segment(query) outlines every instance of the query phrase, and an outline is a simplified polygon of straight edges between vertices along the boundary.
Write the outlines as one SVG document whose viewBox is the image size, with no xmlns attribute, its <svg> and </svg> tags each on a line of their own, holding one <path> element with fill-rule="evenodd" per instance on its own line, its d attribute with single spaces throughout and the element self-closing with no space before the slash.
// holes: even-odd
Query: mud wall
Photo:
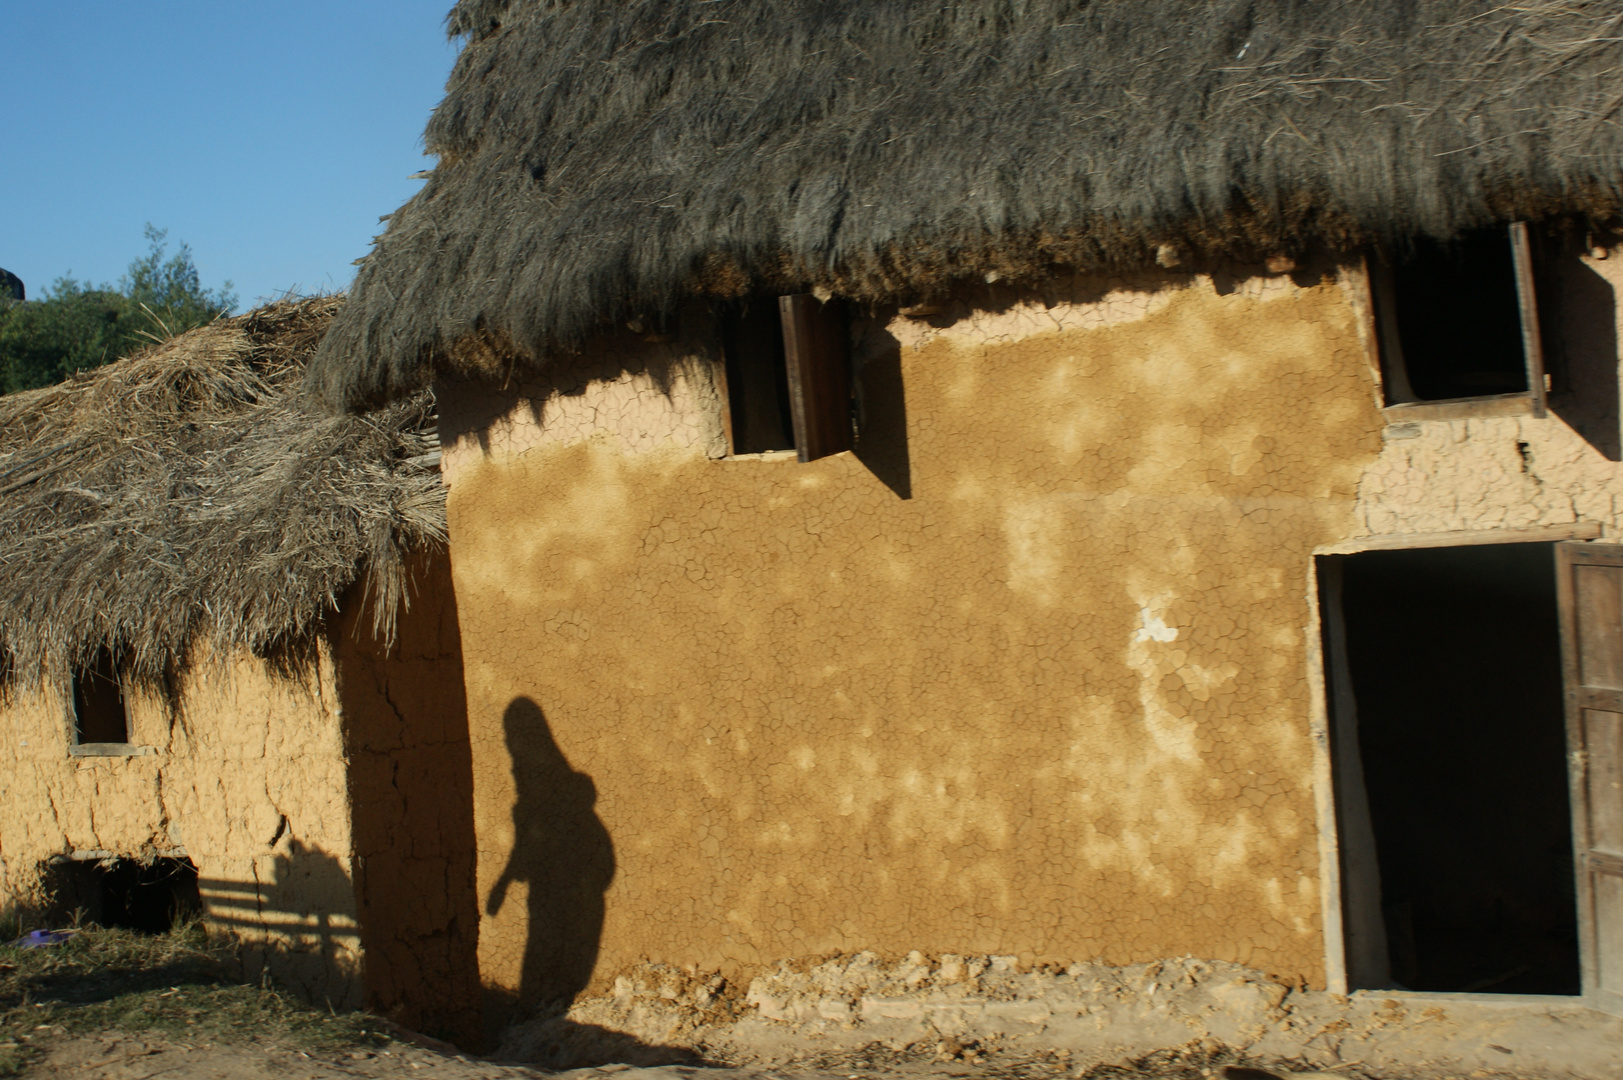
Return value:
<svg viewBox="0 0 1623 1080">
<path fill-rule="evenodd" d="M 316 1002 L 351 1008 L 360 1003 L 360 954 L 354 894 L 346 768 L 331 652 L 321 647 L 312 671 L 295 679 L 275 676 L 253 658 L 237 659 L 224 680 L 204 662 L 181 687 L 182 710 L 168 754 L 176 781 L 172 796 L 166 787 L 164 810 L 170 827 L 197 865 L 209 924 L 235 932 L 250 947 L 249 960 L 269 963 L 273 977 Z"/>
<path fill-rule="evenodd" d="M 284 677 L 247 655 L 219 663 L 203 656 L 178 683 L 178 711 L 159 696 L 132 696 L 128 704 L 131 741 L 153 753 L 127 757 L 69 757 L 70 705 L 53 694 L 13 692 L 0 722 L 0 753 L 11 764 L 0 773 L 0 797 L 8 811 L 0 820 L 0 861 L 4 868 L 4 903 L 30 908 L 42 906 L 41 870 L 53 856 L 140 858 L 161 853 L 189 857 L 197 867 L 208 923 L 243 939 L 250 976 L 267 962 L 275 979 L 315 1000 L 340 1006 L 360 1004 L 359 953 L 353 889 L 346 768 L 331 654 L 322 648 L 305 675 Z"/>
<path fill-rule="evenodd" d="M 1493 417 L 1396 423 L 1385 428 L 1382 453 L 1359 480 L 1357 509 L 1358 535 L 1376 536 L 1599 523 L 1609 539 L 1623 532 L 1623 452 L 1620 448 L 1619 338 L 1623 331 L 1617 295 L 1623 284 L 1623 250 L 1604 256 L 1570 254 L 1556 262 L 1554 274 L 1540 281 L 1551 295 L 1547 310 L 1546 344 L 1557 381 L 1548 417 Z"/>
<path fill-rule="evenodd" d="M 479 914 L 475 895 L 472 785 L 457 608 L 446 553 L 415 559 L 410 605 L 399 614 L 395 645 L 388 649 L 372 635 L 370 614 L 354 590 L 331 634 L 348 755 L 361 941 L 365 956 L 365 998 L 367 1007 L 407 1027 L 472 1047 L 481 1039 L 476 948 Z"/>
<path fill-rule="evenodd" d="M 8 807 L 0 822 L 0 904 L 34 911 L 48 903 L 42 889 L 41 867 L 52 855 L 99 851 L 127 852 L 162 851 L 177 846 L 163 823 L 161 761 L 154 757 L 68 759 L 71 736 L 71 704 L 51 690 L 13 688 L 0 699 L 0 759 L 8 764 L 0 773 L 0 804 Z M 129 702 L 130 739 L 140 745 L 168 745 L 171 720 L 159 702 L 140 698 Z"/>
<path fill-rule="evenodd" d="M 1309 984 L 1324 979 L 1308 679 L 1310 551 L 1356 530 L 1355 486 L 1381 445 L 1376 390 L 1353 289 L 1330 279 L 1172 277 L 1056 282 L 1047 296 L 982 290 L 926 321 L 881 314 L 856 327 L 864 425 L 858 450 L 804 466 L 782 456 L 720 461 L 725 449 L 708 322 L 688 319 L 669 345 L 611 339 L 550 380 L 508 387 L 448 384 L 439 393 L 473 753 L 483 976 L 497 1006 L 569 996 L 642 959 L 742 975 L 781 959 L 851 951 L 1008 954 L 1018 963 L 1131 962 L 1184 954 L 1238 962 Z"/>
<path fill-rule="evenodd" d="M 412 1028 L 430 1030 L 471 1046 L 479 1037 L 471 782 L 456 605 L 444 552 L 412 563 L 411 603 L 400 615 L 392 649 L 377 640 L 359 587 L 294 675 L 245 655 L 224 663 L 200 656 L 176 686 L 177 708 L 161 695 L 134 695 L 127 701 L 131 742 L 145 752 L 126 757 L 71 757 L 71 704 L 51 692 L 14 691 L 0 710 L 0 752 L 12 765 L 0 771 L 0 904 L 39 912 L 49 907 L 44 870 L 52 859 L 187 857 L 196 865 L 208 924 L 244 941 L 248 977 L 268 963 L 273 978 L 318 1003 L 371 1007 Z"/>
</svg>

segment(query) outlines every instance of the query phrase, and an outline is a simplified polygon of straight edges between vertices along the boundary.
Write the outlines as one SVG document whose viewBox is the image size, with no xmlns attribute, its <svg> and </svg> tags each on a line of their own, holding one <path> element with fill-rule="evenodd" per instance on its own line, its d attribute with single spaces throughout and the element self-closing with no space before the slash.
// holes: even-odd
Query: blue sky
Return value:
<svg viewBox="0 0 1623 1080">
<path fill-rule="evenodd" d="M 422 131 L 456 56 L 442 25 L 453 0 L 243 0 L 175 2 L 0 0 L 0 265 L 21 277 L 34 298 L 61 274 L 112 283 L 146 247 L 142 230 L 147 221 L 190 245 L 206 287 L 233 279 L 242 311 L 261 298 L 345 288 L 385 215 L 421 187 L 409 175 L 433 164 L 422 155 Z"/>
</svg>

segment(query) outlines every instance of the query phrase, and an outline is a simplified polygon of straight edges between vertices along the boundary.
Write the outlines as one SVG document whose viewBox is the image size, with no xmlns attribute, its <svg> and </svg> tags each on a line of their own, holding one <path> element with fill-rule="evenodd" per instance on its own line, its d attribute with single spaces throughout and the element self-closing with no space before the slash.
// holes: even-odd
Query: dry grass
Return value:
<svg viewBox="0 0 1623 1080">
<path fill-rule="evenodd" d="M 352 583 L 364 575 L 379 632 L 387 636 L 406 585 L 403 556 L 411 549 L 444 542 L 444 493 L 435 469 L 412 460 L 437 448 L 431 396 L 422 393 L 370 415 L 331 418 L 301 393 L 302 372 L 343 300 L 325 297 L 275 304 L 203 327 L 58 386 L 0 398 L 0 636 L 11 679 L 30 684 L 64 677 L 109 647 L 129 677 L 160 686 L 205 642 L 224 655 L 244 646 L 260 655 L 300 656 L 300 644 Z"/>
<path fill-rule="evenodd" d="M 173 1042 L 192 1045 L 267 1042 L 314 1051 L 381 1046 L 390 1039 L 376 1019 L 360 1013 L 337 1014 L 310 1008 L 269 987 L 244 985 L 227 979 L 232 953 L 230 944 L 208 938 L 199 926 L 188 926 L 164 935 L 141 935 L 117 929 L 87 929 L 58 946 L 26 950 L 0 948 L 0 1076 L 16 1075 L 49 1049 L 55 1041 L 89 1034 L 154 1032 Z"/>
</svg>

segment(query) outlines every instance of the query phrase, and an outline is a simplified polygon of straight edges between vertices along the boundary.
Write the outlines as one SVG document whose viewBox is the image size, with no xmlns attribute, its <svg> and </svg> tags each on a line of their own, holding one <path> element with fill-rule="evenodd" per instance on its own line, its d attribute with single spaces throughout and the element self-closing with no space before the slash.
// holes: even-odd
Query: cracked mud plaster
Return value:
<svg viewBox="0 0 1623 1080">
<path fill-rule="evenodd" d="M 239 656 L 222 665 L 201 657 L 181 682 L 179 715 L 155 697 L 132 695 L 128 705 L 131 742 L 157 752 L 139 757 L 69 757 L 71 715 L 54 694 L 16 692 L 0 709 L 0 753 L 11 765 L 0 773 L 0 864 L 3 868 L 4 903 L 36 911 L 45 905 L 40 872 L 51 856 L 94 851 L 134 858 L 182 849 L 198 868 L 208 922 L 245 940 L 253 965 L 270 956 L 273 976 L 319 1000 L 350 1001 L 359 968 L 353 896 L 348 890 L 350 837 L 346 772 L 330 655 L 324 651 L 309 679 L 281 679 L 252 657 Z"/>
<path fill-rule="evenodd" d="M 479 985 L 475 947 L 479 914 L 474 889 L 472 788 L 458 620 L 448 558 L 443 551 L 410 559 L 411 603 L 398 617 L 396 646 L 387 651 L 371 635 L 371 612 L 360 603 L 360 586 L 354 587 L 331 634 L 349 758 L 360 940 L 365 954 L 365 1005 L 408 1028 L 475 1047 L 480 1037 Z"/>
<path fill-rule="evenodd" d="M 1623 333 L 1616 296 L 1623 283 L 1623 251 L 1604 259 L 1570 256 L 1558 264 L 1558 274 L 1542 280 L 1556 296 L 1543 317 L 1554 315 L 1556 326 L 1546 328 L 1552 363 L 1564 366 L 1547 418 L 1503 417 L 1421 422 L 1390 427 L 1379 459 L 1366 472 L 1359 485 L 1358 514 L 1361 535 L 1378 535 L 1564 525 L 1582 521 L 1600 523 L 1609 539 L 1623 532 L 1623 469 L 1618 460 L 1619 427 L 1618 342 Z"/>
<path fill-rule="evenodd" d="M 157 753 L 132 757 L 69 758 L 70 716 L 54 695 L 17 693 L 0 707 L 0 753 L 13 764 L 0 772 L 0 798 L 9 810 L 0 823 L 0 903 L 34 911 L 48 907 L 41 870 L 51 856 L 94 851 L 135 858 L 181 851 L 197 865 L 208 924 L 243 941 L 248 976 L 268 965 L 272 978 L 315 1002 L 341 1007 L 365 1005 L 413 1028 L 476 1042 L 478 1026 L 471 788 L 456 607 L 444 552 L 410 562 L 411 604 L 397 618 L 398 642 L 389 652 L 371 637 L 371 616 L 357 587 L 347 596 L 305 675 L 281 678 L 259 660 L 242 655 L 223 665 L 201 655 L 181 682 L 178 716 L 162 700 L 138 695 L 129 701 L 130 740 Z"/>
<path fill-rule="evenodd" d="M 1131 282 L 1060 281 L 1049 293 L 962 298 L 942 317 L 873 319 L 857 326 L 865 424 L 859 449 L 816 462 L 725 459 L 714 359 L 698 330 L 663 346 L 610 338 L 549 384 L 440 386 L 456 590 L 460 599 L 474 773 L 483 980 L 529 1001 L 606 984 L 641 959 L 719 970 L 735 981 L 781 959 L 854 951 L 1007 954 L 1020 962 L 1133 962 L 1189 953 L 1320 985 L 1324 978 L 1307 664 L 1309 552 L 1354 530 L 1359 473 L 1380 451 L 1380 421 L 1352 292 L 1335 279 L 1303 288 L 1280 276 L 1219 290 L 1204 276 Z M 589 887 L 604 891 L 600 934 L 589 919 L 558 920 L 518 868 L 542 851 L 559 864 L 610 862 Z M 568 799 L 535 800 L 534 761 L 568 781 Z M 586 970 L 551 978 L 532 961 L 570 948 Z"/>
</svg>

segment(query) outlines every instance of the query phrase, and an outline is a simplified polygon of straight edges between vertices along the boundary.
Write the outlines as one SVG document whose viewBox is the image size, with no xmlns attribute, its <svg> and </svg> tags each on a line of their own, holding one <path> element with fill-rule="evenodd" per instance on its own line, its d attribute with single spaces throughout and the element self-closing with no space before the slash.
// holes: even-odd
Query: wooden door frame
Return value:
<svg viewBox="0 0 1623 1080">
<path fill-rule="evenodd" d="M 1329 699 L 1332 689 L 1332 658 L 1325 653 L 1326 619 L 1340 619 L 1339 603 L 1321 611 L 1320 557 L 1345 556 L 1364 552 L 1523 543 L 1549 543 L 1599 539 L 1604 531 L 1599 523 L 1583 521 L 1562 525 L 1430 533 L 1393 534 L 1362 537 L 1315 547 L 1308 565 L 1307 595 L 1310 623 L 1306 634 L 1310 712 L 1310 735 L 1313 746 L 1313 787 L 1319 839 L 1321 926 L 1324 947 L 1326 990 L 1343 995 L 1350 993 L 1341 841 L 1332 750 L 1335 737 Z M 1507 1000 L 1507 995 L 1426 992 L 1419 994 L 1404 994 L 1432 998 Z M 1553 1001 L 1571 1002 L 1578 999 L 1555 995 L 1541 996 Z M 1588 945 L 1582 945 L 1579 962 L 1587 965 Z"/>
</svg>

